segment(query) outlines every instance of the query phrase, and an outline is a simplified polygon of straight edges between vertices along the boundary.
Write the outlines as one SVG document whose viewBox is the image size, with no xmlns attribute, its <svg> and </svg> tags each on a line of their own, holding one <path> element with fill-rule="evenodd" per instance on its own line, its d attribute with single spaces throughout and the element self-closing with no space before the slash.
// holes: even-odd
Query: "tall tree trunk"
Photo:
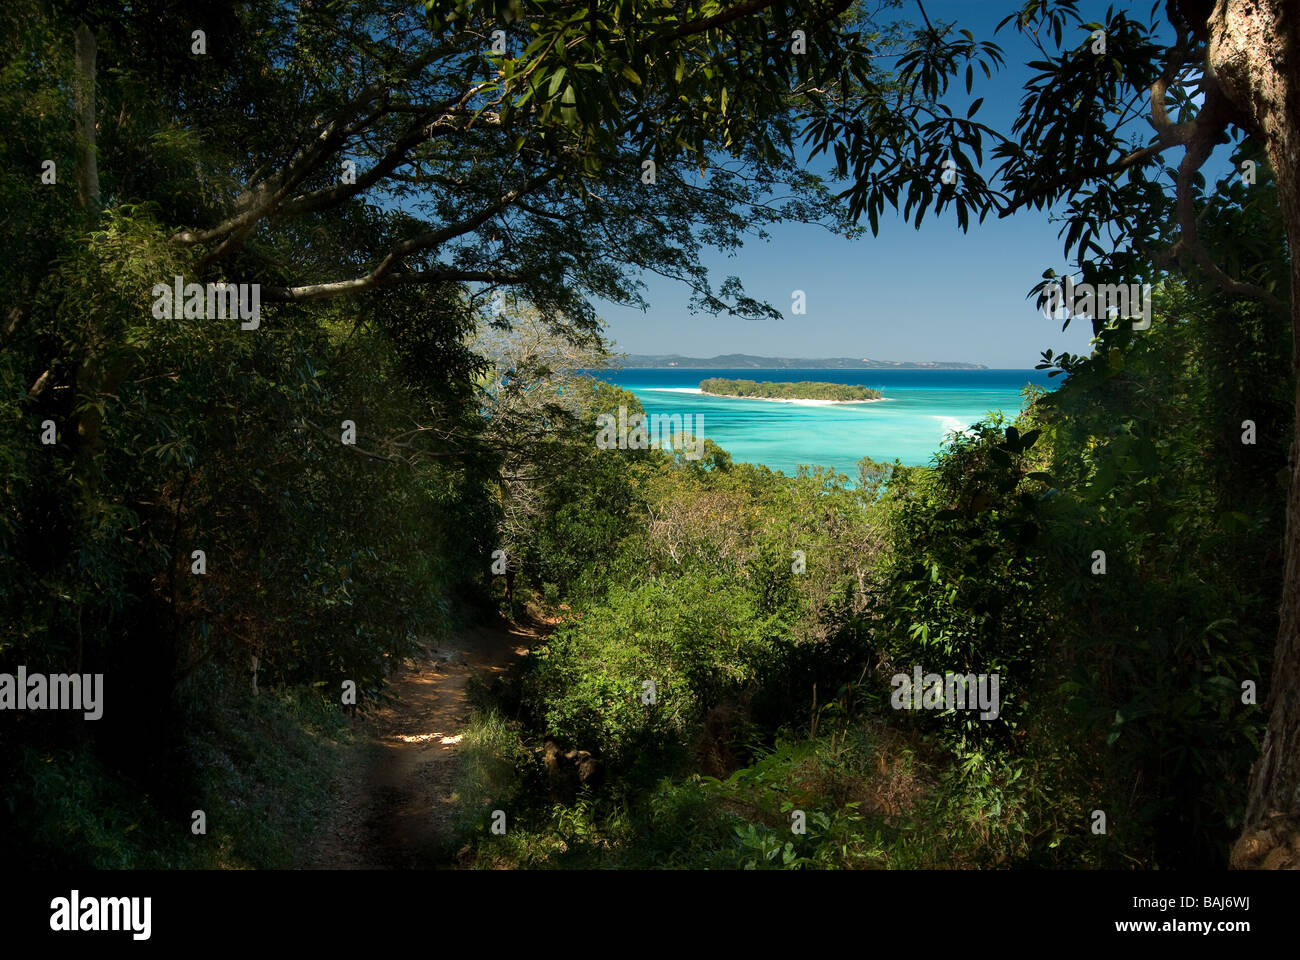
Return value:
<svg viewBox="0 0 1300 960">
<path fill-rule="evenodd" d="M 78 153 L 76 170 L 79 202 L 89 219 L 98 215 L 100 195 L 96 148 L 96 42 L 93 34 L 84 23 L 77 28 L 74 38 L 75 69 L 74 96 L 77 111 L 76 124 Z M 92 462 L 99 431 L 98 412 L 93 407 L 77 419 L 77 466 L 84 475 Z M 85 652 L 82 609 L 79 603 L 76 615 L 76 629 L 73 670 L 78 673 L 83 671 Z M 87 362 L 83 360 L 77 375 L 78 384 L 89 380 Z M 87 418 L 94 418 L 88 426 Z"/>
<path fill-rule="evenodd" d="M 1231 865 L 1240 868 L 1300 868 L 1300 13 L 1294 0 L 1219 0 L 1210 21 L 1209 63 L 1222 88 L 1264 143 L 1276 177 L 1278 194 L 1291 256 L 1292 368 L 1297 377 L 1297 416 L 1293 424 L 1291 476 L 1287 504 L 1284 569 L 1279 628 L 1267 701 L 1268 724 L 1260 756 L 1252 768 L 1243 833 L 1232 850 Z"/>
<path fill-rule="evenodd" d="M 96 151 L 96 43 L 93 33 L 83 24 L 75 31 L 75 54 L 76 64 L 75 97 L 78 114 L 76 123 L 78 146 L 77 180 L 80 204 L 87 213 L 87 222 L 93 224 L 98 220 L 100 193 Z M 77 392 L 98 396 L 101 364 L 99 356 L 104 347 L 102 326 L 91 312 L 82 358 L 76 377 Z M 78 418 L 77 428 L 78 444 L 77 458 L 80 471 L 84 474 L 91 472 L 94 455 L 99 451 L 101 418 L 92 404 Z"/>
<path fill-rule="evenodd" d="M 93 33 L 83 24 L 77 30 L 75 36 L 75 50 L 76 72 L 75 96 L 78 113 L 77 130 L 79 151 L 77 173 L 79 201 L 83 208 L 98 208 L 100 200 L 99 178 L 97 169 L 95 103 L 96 45 Z"/>
</svg>

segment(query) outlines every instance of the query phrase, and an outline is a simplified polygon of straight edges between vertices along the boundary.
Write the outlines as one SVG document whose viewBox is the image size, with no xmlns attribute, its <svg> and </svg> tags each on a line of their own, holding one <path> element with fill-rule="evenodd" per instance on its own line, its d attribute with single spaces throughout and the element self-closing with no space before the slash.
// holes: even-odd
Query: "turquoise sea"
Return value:
<svg viewBox="0 0 1300 960">
<path fill-rule="evenodd" d="M 598 377 L 633 391 L 650 414 L 703 414 L 703 434 L 727 450 L 736 461 L 757 463 L 792 475 L 800 464 L 829 466 L 856 478 L 858 459 L 866 455 L 876 460 L 914 465 L 929 464 L 950 431 L 961 430 L 996 410 L 1013 417 L 1021 408 L 1023 387 L 1031 382 L 1052 389 L 1057 384 L 1042 370 L 872 370 L 774 369 L 692 370 L 630 368 L 597 372 Z M 814 381 L 853 384 L 880 389 L 885 399 L 878 402 L 824 406 L 766 400 L 711 397 L 697 393 L 700 380 L 711 377 L 775 381 Z"/>
</svg>

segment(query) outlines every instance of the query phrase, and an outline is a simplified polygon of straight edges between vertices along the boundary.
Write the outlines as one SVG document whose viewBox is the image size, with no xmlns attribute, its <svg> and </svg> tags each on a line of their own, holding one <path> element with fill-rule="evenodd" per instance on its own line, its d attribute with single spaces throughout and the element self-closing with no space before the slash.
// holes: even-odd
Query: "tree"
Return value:
<svg viewBox="0 0 1300 960">
<path fill-rule="evenodd" d="M 463 309 L 481 317 L 493 294 L 507 287 L 535 306 L 546 322 L 580 336 L 596 327 L 590 296 L 645 307 L 637 274 L 648 271 L 675 278 L 693 289 L 695 307 L 753 317 L 780 315 L 773 307 L 748 297 L 735 276 L 714 287 L 698 255 L 705 244 L 730 252 L 772 222 L 798 220 L 853 236 L 852 212 L 806 164 L 799 142 L 843 114 L 869 122 L 853 141 L 836 149 L 858 169 L 920 165 L 901 153 L 922 142 L 928 153 L 971 136 L 971 121 L 933 114 L 927 103 L 951 69 L 995 57 L 990 45 L 884 32 L 844 0 L 814 3 L 620 2 L 597 9 L 566 2 L 429 2 L 426 15 L 403 0 L 369 0 L 349 6 L 252 2 L 234 17 L 202 6 L 189 13 L 157 0 L 127 7 L 92 2 L 73 6 L 84 22 L 81 64 L 99 33 L 98 90 L 78 102 L 100 101 L 97 145 L 81 137 L 82 179 L 106 210 L 127 201 L 151 203 L 177 258 L 189 261 L 187 280 L 259 282 L 268 326 L 290 320 L 294 305 L 417 285 L 464 290 Z M 41 389 L 68 388 L 78 367 L 77 390 L 102 398 L 118 381 L 100 369 L 112 338 L 95 337 L 84 356 L 42 355 Z M 873 65 L 876 55 L 901 44 L 909 52 L 897 77 Z M 206 53 L 194 53 L 190 38 L 199 29 L 206 35 Z M 325 235 L 353 238 L 345 244 L 318 242 Z M 95 443 L 93 424 L 76 435 Z M 14 316 L 31 310 L 20 295 Z M 964 221 L 968 200 L 955 198 Z"/>
<path fill-rule="evenodd" d="M 1221 0 L 1217 3 L 1169 2 L 1165 11 L 1176 38 L 1173 44 L 1157 48 L 1159 73 L 1144 80 L 1150 99 L 1150 123 L 1156 131 L 1154 141 L 1104 165 L 1077 181 L 1098 185 L 1100 195 L 1111 177 L 1153 161 L 1172 148 L 1184 148 L 1173 183 L 1174 233 L 1159 251 L 1150 249 L 1157 265 L 1178 264 L 1203 276 L 1229 294 L 1257 298 L 1277 310 L 1290 312 L 1293 334 L 1293 369 L 1300 369 L 1300 262 L 1293 256 L 1300 239 L 1300 191 L 1293 146 L 1300 134 L 1300 72 L 1287 68 L 1300 54 L 1300 24 L 1281 0 Z M 1234 865 L 1280 865 L 1295 855 L 1286 853 L 1287 835 L 1300 829 L 1300 628 L 1300 458 L 1300 418 L 1291 425 L 1294 441 L 1287 507 L 1286 557 L 1279 629 L 1267 704 L 1270 722 L 1252 775 L 1242 839 L 1234 849 Z M 1255 280 L 1267 271 L 1268 261 L 1226 269 L 1199 235 L 1198 220 L 1210 203 L 1198 198 L 1198 177 L 1217 144 L 1242 137 L 1265 154 L 1275 179 L 1277 200 L 1291 255 L 1290 298 Z M 1171 85 L 1195 82 L 1204 98 L 1199 110 L 1184 102 L 1177 118 L 1170 118 L 1167 101 Z M 1055 192 L 1032 188 L 1021 180 L 1019 193 L 1039 204 Z M 1043 14 L 1046 3 L 1027 3 L 1020 15 L 1022 25 Z M 1154 239 L 1149 232 L 1131 234 L 1139 251 Z M 1020 118 L 1031 133 L 1047 133 L 1025 113 Z M 1051 22 L 1072 11 L 1074 4 L 1059 4 Z M 1110 202 L 1124 205 L 1132 195 L 1122 192 Z M 1042 167 L 1030 163 L 1019 168 L 1042 175 Z M 1133 43 L 1141 48 L 1150 43 L 1149 34 Z M 1081 255 L 1086 228 L 1079 233 Z"/>
<path fill-rule="evenodd" d="M 600 342 L 583 343 L 554 332 L 526 305 L 510 303 L 498 326 L 481 326 L 472 347 L 492 364 L 479 391 L 485 418 L 483 440 L 499 452 L 501 463 L 499 482 L 501 513 L 499 547 L 506 553 L 507 597 L 513 596 L 514 576 L 537 533 L 536 525 L 556 496 L 557 479 L 581 469 L 581 464 L 592 455 L 595 420 L 586 416 L 591 392 L 591 377 L 583 372 L 604 367 L 608 358 Z"/>
<path fill-rule="evenodd" d="M 1086 22 L 1077 0 L 1027 0 L 1001 23 L 1033 34 L 1041 54 L 1010 138 L 996 136 L 997 173 L 988 179 L 958 156 L 963 185 L 982 214 L 993 208 L 1003 217 L 1023 208 L 1043 209 L 1063 202 L 1063 239 L 1087 283 L 1151 281 L 1167 270 L 1182 270 L 1195 285 L 1258 301 L 1289 319 L 1293 332 L 1293 369 L 1300 369 L 1300 264 L 1293 255 L 1300 240 L 1300 189 L 1293 147 L 1300 135 L 1300 21 L 1285 0 L 1171 0 L 1153 3 L 1146 22 L 1110 7 L 1103 21 Z M 1253 769 L 1242 838 L 1233 850 L 1236 866 L 1293 864 L 1288 844 L 1300 826 L 1300 420 L 1294 418 L 1281 611 L 1268 698 L 1269 724 L 1258 761 Z M 1289 277 L 1279 274 L 1279 236 L 1231 233 L 1231 207 L 1275 208 L 1290 251 Z M 1233 172 L 1204 195 L 1204 169 L 1220 144 L 1233 144 Z M 870 211 L 880 199 L 874 179 L 859 172 L 851 193 L 853 209 Z M 852 122 L 839 121 L 823 130 L 823 148 L 862 135 Z M 909 210 L 919 225 L 923 211 L 913 196 L 941 208 L 943 202 L 918 185 L 908 194 Z M 1143 113 L 1154 134 L 1139 137 L 1132 121 Z M 1081 43 L 1062 43 L 1067 29 L 1087 31 Z M 933 28 L 919 0 L 916 6 L 935 35 L 948 36 L 951 30 Z M 1055 274 L 1050 270 L 1037 288 L 1041 298 Z M 1092 323 L 1099 333 L 1108 323 L 1099 310 Z M 1182 150 L 1175 167 L 1163 167 L 1167 155 Z M 933 179 L 938 165 L 930 162 L 924 172 Z M 1207 230 L 1217 219 L 1230 229 Z M 841 159 L 840 173 L 856 172 Z"/>
<path fill-rule="evenodd" d="M 756 317 L 778 315 L 730 278 L 715 286 L 699 259 L 705 245 L 731 252 L 778 220 L 800 220 L 848 235 L 858 232 L 847 207 L 805 164 L 800 140 L 833 113 L 870 114 L 880 132 L 844 149 L 854 164 L 886 159 L 927 133 L 968 135 L 966 121 L 926 126 L 924 104 L 946 67 L 991 55 L 974 42 L 945 43 L 933 58 L 922 35 L 901 83 L 874 65 L 873 56 L 898 41 L 845 3 L 621 3 L 596 11 L 561 0 L 528 6 L 497 2 L 432 3 L 426 11 L 400 0 L 334 5 L 257 0 L 237 7 L 70 0 L 53 8 L 29 0 L 6 7 L 7 64 L 3 194 L 21 214 L 4 225 L 12 257 L 4 266 L 6 376 L 21 386 L 12 405 L 13 450 L 24 450 L 27 421 L 59 423 L 61 486 L 38 484 L 38 460 L 26 462 L 21 494 L 40 508 L 13 512 L 42 558 L 31 568 L 76 579 L 88 542 L 111 554 L 112 534 L 100 521 L 108 504 L 139 503 L 168 518 L 141 520 L 149 543 L 169 545 L 187 528 L 195 450 L 207 450 L 223 467 L 204 492 L 213 507 L 245 456 L 238 428 L 208 433 L 220 417 L 240 425 L 253 409 L 238 398 L 241 377 L 265 390 L 274 411 L 265 442 L 333 435 L 316 405 L 370 397 L 357 382 L 320 387 L 319 363 L 341 363 L 358 344 L 384 352 L 425 412 L 370 418 L 393 429 L 348 446 L 348 454 L 395 466 L 440 459 L 470 487 L 495 471 L 465 402 L 474 369 L 461 338 L 505 287 L 532 305 L 550 330 L 581 344 L 598 328 L 591 297 L 644 306 L 638 273 L 657 272 L 690 286 L 696 307 Z M 223 326 L 149 324 L 153 285 L 183 274 L 187 282 L 257 283 L 261 292 L 260 330 L 234 339 Z M 124 450 L 105 443 L 101 426 L 111 422 L 177 473 L 118 473 L 100 498 L 98 473 Z M 49 614 L 77 644 L 112 619 L 81 614 L 113 593 L 85 581 L 68 613 Z M 47 156 L 78 173 L 76 203 L 30 176 Z M 221 386 L 205 398 L 201 365 L 223 363 Z M 135 574 L 145 579 L 157 557 L 141 557 Z M 71 100 L 78 122 L 54 122 Z M 912 119 L 889 121 L 894 110 L 912 105 Z M 170 382 L 178 393 L 151 397 Z"/>
<path fill-rule="evenodd" d="M 1263 142 L 1277 179 L 1278 195 L 1291 253 L 1291 303 L 1293 339 L 1293 370 L 1300 370 L 1300 260 L 1294 254 L 1300 244 L 1300 180 L 1297 176 L 1294 146 L 1300 134 L 1300 72 L 1293 68 L 1300 51 L 1300 22 L 1281 0 L 1256 3 L 1236 1 L 1217 4 L 1210 19 L 1209 64 L 1234 112 L 1234 120 Z M 1286 833 L 1300 834 L 1300 457 L 1300 417 L 1293 426 L 1292 478 L 1288 493 L 1286 551 L 1281 619 L 1268 702 L 1269 724 L 1258 763 L 1253 770 L 1247 809 L 1247 826 L 1235 853 L 1239 864 L 1276 865 L 1285 849 Z M 1278 813 L 1289 823 L 1270 823 Z"/>
</svg>

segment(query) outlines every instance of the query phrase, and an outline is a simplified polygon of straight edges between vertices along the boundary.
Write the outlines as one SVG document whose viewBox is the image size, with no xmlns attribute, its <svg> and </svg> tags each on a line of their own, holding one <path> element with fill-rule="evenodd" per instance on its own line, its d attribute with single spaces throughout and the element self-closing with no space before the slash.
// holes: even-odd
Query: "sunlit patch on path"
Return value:
<svg viewBox="0 0 1300 960">
<path fill-rule="evenodd" d="M 453 796 L 458 747 L 470 714 L 465 682 L 475 674 L 502 672 L 513 659 L 526 655 L 539 636 L 524 626 L 504 625 L 477 628 L 431 648 L 392 680 L 391 692 L 395 698 L 358 723 L 365 725 L 370 738 L 355 748 L 335 785 L 331 817 L 305 866 L 329 869 L 425 869 L 448 865 L 448 849 L 452 836 Z"/>
</svg>

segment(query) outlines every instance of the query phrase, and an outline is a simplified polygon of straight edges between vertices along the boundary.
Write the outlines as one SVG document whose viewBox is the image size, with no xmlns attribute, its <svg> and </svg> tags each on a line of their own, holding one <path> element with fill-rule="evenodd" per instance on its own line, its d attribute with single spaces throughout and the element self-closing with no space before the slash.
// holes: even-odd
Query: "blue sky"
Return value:
<svg viewBox="0 0 1300 960">
<path fill-rule="evenodd" d="M 919 232 L 887 208 L 879 234 L 851 242 L 814 226 L 789 224 L 772 228 L 770 241 L 751 241 L 732 258 L 710 251 L 703 257 L 717 284 L 729 273 L 740 276 L 749 294 L 762 298 L 788 313 L 783 320 L 746 320 L 688 312 L 689 291 L 683 286 L 655 276 L 645 276 L 649 312 L 598 302 L 616 349 L 629 353 L 707 356 L 729 352 L 788 357 L 844 356 L 907 361 L 939 360 L 981 363 L 994 368 L 1031 368 L 1043 350 L 1088 352 L 1092 329 L 1087 322 L 1073 321 L 1067 330 L 1038 313 L 1026 296 L 1048 266 L 1062 272 L 1066 266 L 1057 223 L 1050 222 L 1047 211 L 1024 211 L 1000 221 L 992 217 L 962 233 L 950 212 L 937 219 L 930 213 Z M 1030 71 L 1023 65 L 1040 54 L 1011 25 L 994 35 L 997 22 L 1019 4 L 1003 0 L 928 0 L 925 8 L 932 21 L 954 21 L 973 32 L 978 40 L 994 39 L 1003 49 L 1007 64 L 988 81 L 978 69 L 973 97 L 986 97 L 977 119 L 1008 134 Z M 806 291 L 807 314 L 789 314 L 792 290 Z M 1150 3 L 1135 3 L 1129 15 L 1145 20 Z M 901 15 L 919 22 L 916 5 L 908 0 Z M 966 103 L 964 85 L 960 84 L 953 108 Z"/>
</svg>

